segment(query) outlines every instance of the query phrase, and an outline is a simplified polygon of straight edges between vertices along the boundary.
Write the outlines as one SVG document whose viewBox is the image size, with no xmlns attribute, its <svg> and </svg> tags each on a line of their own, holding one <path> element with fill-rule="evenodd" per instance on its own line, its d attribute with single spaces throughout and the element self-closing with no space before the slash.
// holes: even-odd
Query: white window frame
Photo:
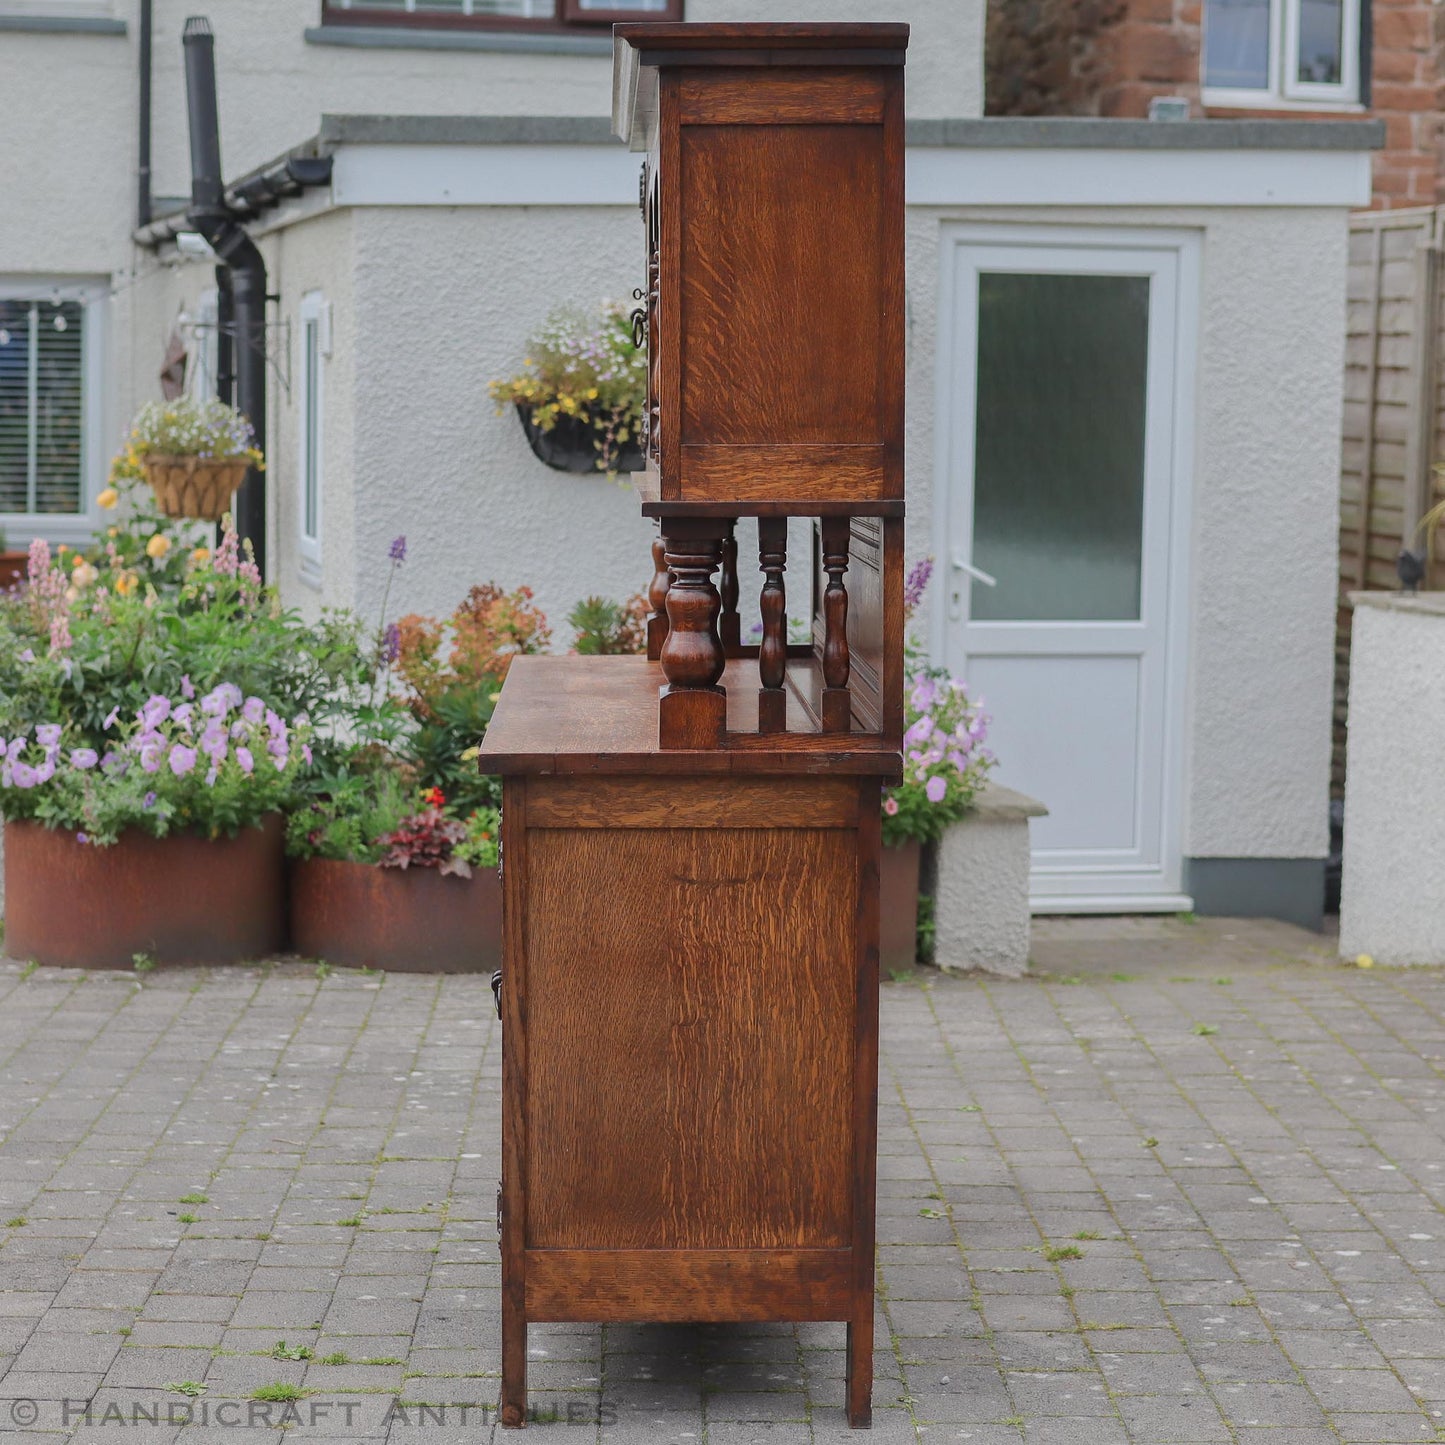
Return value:
<svg viewBox="0 0 1445 1445">
<path fill-rule="evenodd" d="M 318 587 L 321 581 L 324 477 L 324 366 L 331 353 L 331 308 L 321 291 L 311 291 L 302 296 L 299 309 L 300 353 L 297 443 L 297 540 L 301 580 Z M 308 531 L 308 513 L 314 518 L 314 525 Z"/>
<path fill-rule="evenodd" d="M 1339 84 L 1306 83 L 1293 78 L 1296 67 L 1288 62 L 1297 54 L 1301 0 L 1270 0 L 1268 83 L 1266 87 L 1249 89 L 1208 86 L 1204 73 L 1207 35 L 1200 50 L 1201 98 L 1206 107 L 1296 110 L 1341 109 L 1360 111 L 1360 27 L 1362 0 L 1342 0 L 1342 75 Z M 1202 26 L 1208 28 L 1208 0 L 1201 7 Z"/>
<path fill-rule="evenodd" d="M 95 499 L 106 484 L 109 456 L 105 442 L 104 359 L 109 288 L 102 282 L 77 282 L 72 278 L 0 278 L 0 300 L 75 301 L 82 303 L 82 424 L 79 510 L 72 513 L 0 512 L 0 525 L 11 549 L 26 545 L 37 536 L 56 543 L 81 544 L 90 542 L 99 523 Z"/>
</svg>

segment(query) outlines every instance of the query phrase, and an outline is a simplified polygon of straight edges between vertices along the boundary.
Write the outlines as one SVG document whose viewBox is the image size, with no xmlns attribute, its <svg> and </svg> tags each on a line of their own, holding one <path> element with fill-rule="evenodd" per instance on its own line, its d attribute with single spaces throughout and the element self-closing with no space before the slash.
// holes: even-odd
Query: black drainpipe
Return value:
<svg viewBox="0 0 1445 1445">
<path fill-rule="evenodd" d="M 137 204 L 137 226 L 142 229 L 150 223 L 153 211 L 151 169 L 152 129 L 152 62 L 153 40 L 153 0 L 141 0 L 139 35 L 139 105 Z"/>
<path fill-rule="evenodd" d="M 213 32 L 206 17 L 187 18 L 183 33 L 192 173 L 192 198 L 186 222 L 209 242 L 226 271 L 229 286 L 219 284 L 218 320 L 223 321 L 229 290 L 236 406 L 250 421 L 259 445 L 264 447 L 266 435 L 266 267 L 260 251 L 226 206 L 222 179 Z M 258 568 L 266 575 L 266 498 L 264 476 L 254 468 L 248 472 L 236 499 L 235 524 L 240 537 L 250 540 Z"/>
</svg>

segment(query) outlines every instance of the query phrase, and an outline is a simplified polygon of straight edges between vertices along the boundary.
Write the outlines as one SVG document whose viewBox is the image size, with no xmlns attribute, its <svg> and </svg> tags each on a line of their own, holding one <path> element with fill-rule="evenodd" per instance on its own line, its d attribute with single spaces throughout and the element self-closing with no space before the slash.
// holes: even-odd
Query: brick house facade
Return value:
<svg viewBox="0 0 1445 1445">
<path fill-rule="evenodd" d="M 1306 92 L 1324 87 L 1274 85 L 1261 88 L 1257 105 L 1245 90 L 1231 89 L 1225 104 L 1205 82 L 1205 36 L 1210 0 L 989 0 L 985 107 L 989 115 L 1071 115 L 1141 118 L 1157 96 L 1187 99 L 1191 115 L 1218 118 L 1373 116 L 1386 122 L 1386 145 L 1374 160 L 1374 207 L 1385 208 L 1445 203 L 1445 152 L 1442 148 L 1442 105 L 1445 95 L 1445 5 L 1431 0 L 1341 0 L 1347 72 L 1338 97 L 1316 102 Z M 1277 52 L 1298 36 L 1300 0 L 1270 0 L 1271 47 Z"/>
</svg>

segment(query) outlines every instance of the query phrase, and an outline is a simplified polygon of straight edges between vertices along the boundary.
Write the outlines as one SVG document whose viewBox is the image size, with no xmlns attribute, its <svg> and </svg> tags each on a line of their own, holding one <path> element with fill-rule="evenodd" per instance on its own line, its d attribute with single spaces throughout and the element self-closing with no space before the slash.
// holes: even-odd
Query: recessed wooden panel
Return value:
<svg viewBox="0 0 1445 1445">
<path fill-rule="evenodd" d="M 681 271 L 681 444 L 878 445 L 884 444 L 878 338 L 886 308 L 883 274 L 885 155 L 881 128 L 867 125 L 681 126 L 677 215 L 687 243 L 676 258 Z"/>
<path fill-rule="evenodd" d="M 778 495 L 778 476 L 787 476 L 789 496 L 796 500 L 863 499 L 882 497 L 888 489 L 889 451 L 882 445 L 754 446 L 686 444 L 681 448 L 681 483 L 683 495 L 692 500 L 722 499 L 765 500 Z"/>
<path fill-rule="evenodd" d="M 678 90 L 679 119 L 684 126 L 708 124 L 882 124 L 885 99 L 885 81 L 881 73 L 851 68 L 814 68 L 804 71 L 729 70 L 683 73 Z"/>
<path fill-rule="evenodd" d="M 526 944 L 528 1047 L 527 1247 L 534 1249 L 818 1248 L 847 1246 L 851 1237 L 857 839 L 847 830 L 673 829 L 659 832 L 592 828 L 529 834 Z"/>
<path fill-rule="evenodd" d="M 782 777 L 770 781 L 693 779 L 678 779 L 662 790 L 653 779 L 604 777 L 584 779 L 553 777 L 538 780 L 529 799 L 529 826 L 533 828 L 761 828 L 854 828 L 858 820 L 858 789 L 850 779 L 825 780 Z"/>
<path fill-rule="evenodd" d="M 528 1250 L 525 1257 L 527 1311 L 533 1320 L 682 1322 L 775 1320 L 816 1321 L 845 1319 L 850 1313 L 854 1251 L 845 1249 L 742 1250 Z"/>
</svg>

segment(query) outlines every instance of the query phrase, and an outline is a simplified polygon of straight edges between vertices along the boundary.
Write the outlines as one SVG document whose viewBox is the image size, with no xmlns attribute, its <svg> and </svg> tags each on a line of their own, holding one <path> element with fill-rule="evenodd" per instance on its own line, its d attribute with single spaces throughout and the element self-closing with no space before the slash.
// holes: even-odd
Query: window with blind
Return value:
<svg viewBox="0 0 1445 1445">
<path fill-rule="evenodd" d="M 83 301 L 0 296 L 0 515 L 73 515 L 83 512 L 86 504 L 85 387 L 85 307 Z"/>
<path fill-rule="evenodd" d="M 361 24 L 466 29 L 585 30 L 608 26 L 617 21 L 653 19 L 678 20 L 683 19 L 683 0 L 322 0 L 322 22 L 327 25 Z"/>
</svg>

